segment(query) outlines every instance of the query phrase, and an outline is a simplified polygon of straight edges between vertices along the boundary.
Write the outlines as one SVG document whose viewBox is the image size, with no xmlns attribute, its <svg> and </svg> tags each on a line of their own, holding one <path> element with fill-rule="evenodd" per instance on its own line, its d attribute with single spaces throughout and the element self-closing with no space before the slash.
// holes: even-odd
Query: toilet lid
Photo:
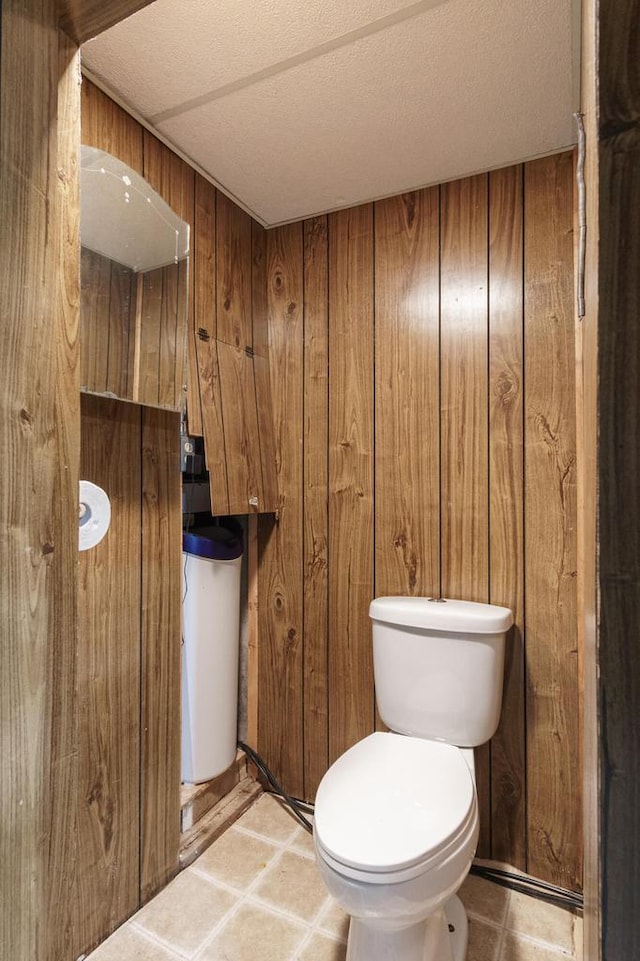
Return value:
<svg viewBox="0 0 640 961">
<path fill-rule="evenodd" d="M 319 843 L 331 857 L 345 865 L 365 871 L 399 871 L 430 859 L 449 846 L 469 820 L 475 801 L 475 787 L 471 773 L 461 751 L 456 746 L 389 733 L 377 732 L 359 742 L 336 761 L 322 779 L 316 796 L 314 828 Z"/>
</svg>

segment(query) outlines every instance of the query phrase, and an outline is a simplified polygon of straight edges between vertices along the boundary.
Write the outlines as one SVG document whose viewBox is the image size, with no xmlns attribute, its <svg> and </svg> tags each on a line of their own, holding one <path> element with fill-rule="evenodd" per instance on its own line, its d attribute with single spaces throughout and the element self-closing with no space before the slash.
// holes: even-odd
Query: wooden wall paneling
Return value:
<svg viewBox="0 0 640 961">
<path fill-rule="evenodd" d="M 491 786 L 492 858 L 526 870 L 525 708 L 524 653 L 524 494 L 523 435 L 523 167 L 514 166 L 489 173 L 489 359 L 490 601 L 513 610 L 514 625 L 507 639 L 504 687 L 500 725 L 491 743 Z"/>
<path fill-rule="evenodd" d="M 194 248 L 195 192 L 195 172 L 189 165 L 147 131 L 143 131 L 144 165 L 143 174 L 145 178 L 178 216 L 190 226 L 190 259 L 195 260 Z M 191 341 L 187 333 L 190 318 L 195 317 L 194 290 L 194 269 L 188 271 L 189 288 L 187 317 L 186 321 L 187 329 L 179 328 L 174 336 L 176 347 L 176 368 L 181 372 L 185 370 L 184 356 L 183 352 Z M 199 427 L 196 404 L 195 410 L 194 429 Z M 189 371 L 193 371 L 193 356 L 187 366 Z M 167 337 L 167 344 L 172 343 L 172 337 Z M 182 402 L 182 384 L 180 384 L 180 393 Z"/>
<path fill-rule="evenodd" d="M 187 411 L 189 432 L 204 437 L 204 406 L 202 377 L 205 373 L 204 382 L 210 384 L 209 372 L 211 363 L 207 344 L 216 337 L 216 309 L 215 224 L 216 188 L 198 174 L 194 176 L 194 219 L 190 239 L 190 268 L 193 273 L 193 286 L 194 292 L 193 311 L 189 313 L 187 361 Z M 219 387 L 216 394 L 209 394 L 207 402 L 217 416 L 218 425 L 209 445 L 205 442 L 205 455 L 208 465 L 211 458 L 210 472 L 215 478 L 216 491 L 226 488 L 226 472 L 224 468 L 224 448 L 219 400 Z"/>
<path fill-rule="evenodd" d="M 174 395 L 171 405 L 173 409 L 184 411 L 186 405 L 189 371 L 189 332 L 195 297 L 195 292 L 190 280 L 190 269 L 188 260 L 183 260 L 178 263 L 177 290 L 177 308 L 176 319 L 174 379 Z M 192 309 L 190 310 L 189 303 L 190 297 L 192 302 Z"/>
<path fill-rule="evenodd" d="M 305 639 L 303 673 L 304 695 L 304 775 L 305 797 L 314 798 L 319 782 L 329 765 L 328 694 L 328 388 L 329 379 L 328 306 L 328 245 L 327 216 L 320 216 L 304 222 L 304 436 L 303 440 L 304 456 L 304 538 L 303 542 L 304 632 Z"/>
<path fill-rule="evenodd" d="M 78 339 L 80 295 L 79 182 L 80 105 L 79 50 L 65 34 L 58 32 L 57 193 L 55 211 L 59 231 L 58 262 L 55 274 L 58 288 L 55 333 L 56 356 L 55 377 L 55 419 L 58 442 L 57 475 L 52 502 L 58 517 L 64 520 L 64 533 L 54 540 L 58 564 L 57 581 L 53 612 L 55 631 L 48 634 L 47 645 L 52 682 L 49 707 L 45 712 L 52 724 L 50 745 L 44 756 L 51 768 L 44 774 L 47 792 L 44 799 L 47 860 L 43 873 L 48 900 L 41 923 L 46 943 L 36 956 L 46 961 L 77 956 L 75 949 L 75 908 L 73 892 L 77 850 L 76 822 L 77 814 L 78 725 L 77 684 L 77 587 L 78 555 L 74 519 L 77 511 L 80 446 L 80 409 Z M 0 899 L 15 915 L 20 895 L 14 887 L 11 900 Z M 8 941 L 0 935 L 2 949 L 11 951 Z"/>
<path fill-rule="evenodd" d="M 3 466 L 0 477 L 0 623 L 2 642 L 0 681 L 0 723 L 2 750 L 0 757 L 0 943 L 7 958 L 58 959 L 68 930 L 74 838 L 68 835 L 76 807 L 65 793 L 73 789 L 75 733 L 75 620 L 74 585 L 77 503 L 79 417 L 77 406 L 76 303 L 73 288 L 74 226 L 77 215 L 73 117 L 77 106 L 73 85 L 74 49 L 58 39 L 56 4 L 27 0 L 23 3 L 3 3 L 0 12 L 0 224 L 0 259 L 3 281 L 0 287 L 0 373 L 0 448 Z M 71 77 L 59 74 L 59 52 L 65 67 L 71 62 Z M 56 114 L 59 103 L 65 116 L 59 129 Z"/>
<path fill-rule="evenodd" d="M 122 398 L 128 396 L 129 380 L 130 339 L 135 327 L 136 290 L 137 284 L 135 273 L 128 267 L 112 262 L 111 267 L 110 300 L 108 323 L 108 355 L 106 385 L 106 390 Z M 83 325 L 83 334 L 86 329 L 86 321 Z M 83 336 L 83 356 L 85 351 Z"/>
<path fill-rule="evenodd" d="M 202 403 L 202 430 L 204 438 L 207 470 L 209 474 L 212 514 L 227 515 L 231 513 L 229 505 L 228 470 L 220 385 L 220 372 L 217 341 L 213 340 L 198 342 L 198 373 Z"/>
<path fill-rule="evenodd" d="M 373 348 L 373 206 L 365 205 L 329 215 L 329 569 L 331 573 L 329 589 L 329 756 L 330 762 L 374 728 L 374 710 L 372 654 L 368 608 L 373 592 Z"/>
<path fill-rule="evenodd" d="M 487 237 L 487 175 L 480 175 L 443 185 L 441 191 L 441 460 L 442 479 L 441 504 L 442 596 L 485 602 L 489 600 L 488 431 L 488 260 Z M 480 856 L 489 856 L 491 842 L 490 759 L 488 745 L 476 750 L 476 775 L 481 819 Z"/>
<path fill-rule="evenodd" d="M 140 895 L 143 903 L 164 886 L 178 870 L 181 744 L 180 740 L 181 694 L 181 528 L 180 417 L 178 413 L 143 408 L 142 413 L 142 601 L 141 673 L 140 834 Z"/>
<path fill-rule="evenodd" d="M 84 78 L 82 84 L 82 108 L 81 129 L 82 143 L 105 151 L 120 159 L 143 176 L 143 128 L 129 115 L 89 80 Z"/>
<path fill-rule="evenodd" d="M 200 434 L 204 436 L 206 465 L 210 475 L 211 507 L 214 514 L 229 514 L 229 499 L 224 428 L 221 401 L 217 345 L 215 340 L 216 330 L 216 189 L 200 176 L 196 174 L 195 189 L 195 218 L 193 236 L 194 298 L 194 312 L 190 325 L 190 343 L 193 343 L 195 360 L 195 375 L 192 371 L 192 360 L 189 364 L 188 395 L 189 431 L 198 433 L 194 413 L 200 420 Z"/>
<path fill-rule="evenodd" d="M 263 492 L 253 359 L 243 348 L 237 348 L 219 341 L 217 347 L 222 408 L 224 415 L 224 426 L 230 513 L 245 514 L 261 511 L 264 501 Z"/>
<path fill-rule="evenodd" d="M 111 281 L 111 272 L 112 262 L 107 258 L 87 249 L 82 249 L 81 261 L 82 281 L 81 325 L 81 385 L 91 391 L 103 392 L 107 389 L 110 321 Z"/>
<path fill-rule="evenodd" d="M 252 221 L 251 227 L 252 231 L 252 342 L 254 354 L 268 359 L 269 353 L 269 325 L 267 291 L 267 232 L 258 222 Z"/>
<path fill-rule="evenodd" d="M 162 267 L 163 277 L 163 289 L 159 359 L 159 385 L 158 402 L 161 406 L 170 407 L 174 405 L 176 396 L 180 397 L 179 386 L 182 382 L 183 370 L 176 370 L 182 352 L 177 348 L 184 331 L 184 318 L 178 333 L 178 305 L 179 299 L 186 308 L 186 299 L 179 296 L 180 264 L 173 264 Z"/>
<path fill-rule="evenodd" d="M 537 876 L 573 889 L 580 889 L 582 873 L 582 843 L 579 814 L 581 793 L 578 754 L 576 574 L 576 466 L 573 291 L 571 267 L 573 258 L 572 155 L 562 154 L 525 164 L 525 497 L 527 677 L 527 757 L 529 870 Z"/>
<path fill-rule="evenodd" d="M 253 367 L 258 428 L 259 451 L 263 490 L 261 506 L 262 511 L 274 511 L 278 509 L 278 487 L 276 467 L 276 456 L 274 422 L 269 359 L 256 354 L 253 358 Z"/>
<path fill-rule="evenodd" d="M 180 218 L 189 224 L 193 224 L 195 180 L 195 172 L 190 166 L 144 128 L 143 132 L 144 164 L 143 176 Z"/>
<path fill-rule="evenodd" d="M 78 950 L 87 952 L 139 907 L 139 737 L 141 560 L 140 539 L 140 410 L 135 406 L 93 396 L 82 397 L 81 477 L 101 486 L 108 494 L 112 507 L 111 525 L 105 538 L 95 548 L 79 554 L 78 629 L 78 708 L 80 721 L 78 779 L 78 859 L 76 875 Z"/>
<path fill-rule="evenodd" d="M 252 220 L 252 328 L 254 359 L 254 368 L 263 488 L 263 510 L 267 511 L 276 510 L 278 506 L 278 495 L 276 465 L 275 438 L 270 367 L 269 369 L 267 282 L 266 268 L 267 264 L 266 230 Z"/>
<path fill-rule="evenodd" d="M 154 405 L 159 404 L 160 388 L 160 348 L 162 336 L 164 285 L 164 272 L 162 267 L 138 274 L 138 283 L 142 289 L 142 309 L 137 335 L 139 348 L 136 350 L 138 391 L 134 397 L 139 404 Z"/>
<path fill-rule="evenodd" d="M 273 403 L 279 498 L 277 519 L 261 516 L 258 522 L 260 575 L 259 580 L 259 608 L 261 621 L 259 666 L 260 692 L 258 707 L 258 750 L 292 793 L 302 797 L 304 792 L 303 729 L 303 584 L 302 579 L 303 517 L 302 483 L 303 393 L 302 367 L 303 345 L 303 264 L 302 225 L 298 224 L 275 229 L 267 234 L 267 285 L 270 329 L 270 360 L 273 377 Z"/>
<path fill-rule="evenodd" d="M 253 341 L 251 306 L 252 290 L 252 218 L 218 190 L 216 209 L 217 318 L 217 340 L 239 348 L 252 347 Z"/>
<path fill-rule="evenodd" d="M 440 497 L 439 322 L 439 190 L 434 188 L 379 201 L 375 210 L 375 595 L 438 596 L 440 583 Z"/>
</svg>

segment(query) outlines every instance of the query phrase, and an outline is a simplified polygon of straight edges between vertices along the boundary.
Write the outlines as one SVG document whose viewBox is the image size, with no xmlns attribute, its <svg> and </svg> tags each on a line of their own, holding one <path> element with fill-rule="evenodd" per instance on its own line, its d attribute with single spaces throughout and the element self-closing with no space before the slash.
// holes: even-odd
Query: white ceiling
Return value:
<svg viewBox="0 0 640 961">
<path fill-rule="evenodd" d="M 572 112 L 578 107 L 575 0 L 368 0 L 327 0 L 315 3 L 287 0 L 158 0 L 83 46 L 83 66 L 89 75 L 261 221 L 269 226 L 558 151 L 574 142 Z"/>
</svg>

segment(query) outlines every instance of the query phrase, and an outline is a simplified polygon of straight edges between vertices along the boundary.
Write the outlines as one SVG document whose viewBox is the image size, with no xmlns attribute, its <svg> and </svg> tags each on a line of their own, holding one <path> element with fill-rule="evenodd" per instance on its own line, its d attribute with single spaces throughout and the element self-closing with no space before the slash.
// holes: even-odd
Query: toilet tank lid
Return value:
<svg viewBox="0 0 640 961">
<path fill-rule="evenodd" d="M 385 623 L 403 625 L 409 627 L 456 633 L 467 633 L 490 634 L 501 633 L 509 629 L 514 621 L 511 609 L 494 605 L 446 598 L 434 599 L 422 597 L 394 596 L 376 598 L 371 602 L 369 613 L 372 620 Z"/>
</svg>

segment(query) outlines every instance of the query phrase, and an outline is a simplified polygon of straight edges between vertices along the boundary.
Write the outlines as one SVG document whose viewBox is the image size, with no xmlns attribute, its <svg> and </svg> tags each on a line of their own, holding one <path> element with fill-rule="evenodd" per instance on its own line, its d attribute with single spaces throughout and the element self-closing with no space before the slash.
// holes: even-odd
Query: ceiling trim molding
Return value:
<svg viewBox="0 0 640 961">
<path fill-rule="evenodd" d="M 158 124 L 244 89 L 298 66 L 309 62 L 322 56 L 411 19 L 434 8 L 445 4 L 449 0 L 417 0 L 417 2 L 331 39 L 231 82 L 223 85 L 154 115 L 150 119 L 151 123 Z"/>
<path fill-rule="evenodd" d="M 191 157 L 183 151 L 169 138 L 162 133 L 113 90 L 88 68 L 82 66 L 82 75 L 89 80 L 141 125 L 197 172 L 202 177 L 255 220 L 260 225 L 266 228 L 273 226 L 268 223 L 250 207 L 203 168 Z"/>
<path fill-rule="evenodd" d="M 154 0 L 59 0 L 59 26 L 66 33 L 79 45 L 84 42 L 96 36 L 150 4 Z"/>
</svg>

